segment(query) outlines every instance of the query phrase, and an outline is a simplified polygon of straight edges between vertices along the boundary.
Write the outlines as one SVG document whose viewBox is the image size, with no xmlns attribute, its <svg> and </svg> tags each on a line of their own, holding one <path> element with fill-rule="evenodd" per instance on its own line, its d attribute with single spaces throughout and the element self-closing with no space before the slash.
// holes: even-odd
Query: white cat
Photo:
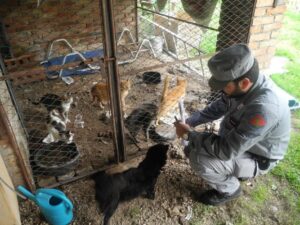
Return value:
<svg viewBox="0 0 300 225">
<path fill-rule="evenodd" d="M 67 130 L 66 124 L 67 122 L 64 116 L 61 115 L 58 110 L 54 109 L 52 109 L 49 113 L 49 114 L 47 118 L 47 124 L 48 134 L 43 140 L 44 143 L 48 143 L 57 142 L 61 140 L 66 142 L 68 144 L 73 142 L 74 135 L 71 131 Z"/>
</svg>

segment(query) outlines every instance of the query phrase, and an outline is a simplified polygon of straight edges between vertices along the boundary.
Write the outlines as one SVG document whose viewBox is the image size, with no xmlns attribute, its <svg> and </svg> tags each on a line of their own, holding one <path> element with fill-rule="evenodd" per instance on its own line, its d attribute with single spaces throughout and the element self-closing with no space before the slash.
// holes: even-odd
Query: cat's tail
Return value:
<svg viewBox="0 0 300 225">
<path fill-rule="evenodd" d="M 156 116 L 155 125 L 158 125 L 160 116 L 162 109 L 162 103 L 166 97 L 168 93 L 170 78 L 170 76 L 166 76 L 165 80 L 164 81 L 164 85 L 163 89 L 160 103 L 160 107 L 158 109 Z"/>
<path fill-rule="evenodd" d="M 166 95 L 167 95 L 169 87 L 170 77 L 171 76 L 166 76 L 165 80 L 164 81 L 164 87 L 163 88 L 161 102 L 162 102 Z"/>
</svg>

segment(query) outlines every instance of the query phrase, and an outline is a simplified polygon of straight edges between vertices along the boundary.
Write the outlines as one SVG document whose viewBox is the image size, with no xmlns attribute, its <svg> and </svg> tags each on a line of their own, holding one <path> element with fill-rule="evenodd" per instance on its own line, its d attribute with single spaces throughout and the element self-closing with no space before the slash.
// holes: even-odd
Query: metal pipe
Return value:
<svg viewBox="0 0 300 225">
<path fill-rule="evenodd" d="M 136 27 L 135 31 L 136 29 L 136 33 L 135 35 L 136 39 L 136 43 L 140 42 L 139 41 L 139 33 L 138 35 L 139 29 L 138 14 L 138 1 L 135 1 L 135 15 Z"/>
<path fill-rule="evenodd" d="M 115 151 L 116 162 L 121 162 L 125 161 L 126 156 L 125 151 L 125 144 L 124 129 L 122 108 L 120 98 L 120 85 L 117 62 L 116 58 L 117 56 L 116 47 L 115 32 L 113 20 L 113 5 L 112 0 L 99 0 L 99 4 L 101 9 L 103 21 L 103 42 L 105 47 L 104 50 L 104 61 L 107 70 L 110 96 L 112 115 L 113 134 Z"/>
<path fill-rule="evenodd" d="M 200 51 L 204 54 L 206 52 L 204 52 L 199 49 L 197 48 L 199 47 L 194 46 L 186 41 L 186 40 L 183 39 L 175 33 L 167 29 L 159 24 L 152 21 L 142 16 L 139 17 L 141 18 L 152 24 L 156 26 L 162 30 L 172 35 L 178 39 L 182 41 L 191 47 L 196 49 Z"/>
<path fill-rule="evenodd" d="M 143 39 L 142 43 L 139 46 L 136 54 L 134 58 L 129 60 L 119 62 L 118 64 L 122 65 L 125 64 L 131 63 L 137 60 L 138 57 L 140 53 L 141 52 L 143 51 L 142 47 L 146 44 L 144 43 L 148 43 L 149 47 L 151 51 L 155 58 L 156 56 L 156 55 L 153 49 L 151 42 L 147 39 Z"/>
<path fill-rule="evenodd" d="M 119 38 L 117 41 L 117 47 L 119 45 L 122 38 L 126 31 L 127 32 L 129 33 L 130 40 L 131 38 L 131 43 L 128 44 L 134 44 L 135 42 L 133 37 L 129 29 L 125 27 L 125 29 L 124 27 Z"/>
<path fill-rule="evenodd" d="M 203 64 L 202 58 L 200 58 L 200 64 L 202 72 L 202 77 L 204 82 L 205 74 Z M 199 51 L 198 54 L 201 54 Z"/>
<path fill-rule="evenodd" d="M 184 44 L 186 55 L 186 57 L 189 58 L 189 56 L 187 46 L 185 42 Z M 191 67 L 190 61 L 189 63 L 188 61 L 188 66 Z"/>
<path fill-rule="evenodd" d="M 72 51 L 70 52 L 74 52 L 76 51 L 69 42 L 65 39 L 57 39 L 55 40 L 51 43 L 49 48 L 47 52 L 45 61 L 48 61 L 52 52 L 53 46 L 55 43 L 60 42 L 65 43 L 67 47 L 70 47 L 68 48 Z M 42 61 L 41 63 L 43 63 Z"/>
<path fill-rule="evenodd" d="M 146 11 L 166 17 L 170 19 L 176 20 L 182 22 L 194 25 L 198 27 L 207 29 L 209 30 L 218 31 L 218 29 L 209 27 L 207 26 L 202 25 L 192 22 L 191 22 L 184 20 L 171 16 L 160 13 L 149 9 L 141 8 L 143 7 L 137 7 L 140 9 Z"/>
<path fill-rule="evenodd" d="M 178 54 L 177 41 L 176 36 L 172 36 L 173 41 L 175 48 L 176 59 L 179 59 Z"/>
<path fill-rule="evenodd" d="M 166 39 L 165 32 L 163 30 L 162 32 L 164 39 L 164 40 L 166 47 L 166 48 L 169 52 L 169 49 L 168 44 Z"/>
<path fill-rule="evenodd" d="M 152 66 L 144 67 L 140 69 L 134 69 L 126 71 L 128 73 L 129 73 L 133 74 L 142 72 L 147 71 L 149 71 L 160 68 L 177 64 L 181 64 L 187 62 L 196 60 L 206 58 L 213 56 L 213 53 L 210 54 L 204 55 L 202 55 L 196 56 L 189 59 L 176 60 L 172 62 L 166 62 L 162 64 Z M 175 56 L 172 52 L 173 56 L 174 58 Z M 170 52 L 169 54 L 171 55 Z"/>
</svg>

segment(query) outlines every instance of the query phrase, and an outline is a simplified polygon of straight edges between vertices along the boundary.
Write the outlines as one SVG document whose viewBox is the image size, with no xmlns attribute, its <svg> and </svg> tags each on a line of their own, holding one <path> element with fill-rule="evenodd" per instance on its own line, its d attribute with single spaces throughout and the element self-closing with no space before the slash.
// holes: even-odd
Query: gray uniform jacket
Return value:
<svg viewBox="0 0 300 225">
<path fill-rule="evenodd" d="M 280 95 L 280 89 L 271 81 L 266 79 L 264 75 L 259 75 L 259 78 L 246 95 L 238 98 L 229 98 L 223 94 L 220 98 L 213 102 L 204 109 L 193 114 L 185 122 L 191 126 L 194 127 L 200 124 L 215 120 L 224 116 L 220 128 L 219 135 L 211 133 L 203 133 L 194 131 L 189 133 L 189 137 L 190 147 L 195 151 L 195 155 L 205 153 L 223 160 L 229 160 L 240 155 L 246 151 L 266 158 L 278 160 L 282 159 L 287 149 L 290 136 L 290 111 L 288 105 L 288 100 Z"/>
</svg>

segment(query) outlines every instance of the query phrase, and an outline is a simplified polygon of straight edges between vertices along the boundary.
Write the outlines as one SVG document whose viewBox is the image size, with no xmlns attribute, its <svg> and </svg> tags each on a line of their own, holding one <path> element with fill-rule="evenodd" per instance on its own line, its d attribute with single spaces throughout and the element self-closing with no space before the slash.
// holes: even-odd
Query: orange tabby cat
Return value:
<svg viewBox="0 0 300 225">
<path fill-rule="evenodd" d="M 101 109 L 103 109 L 105 104 L 106 106 L 109 100 L 109 95 L 107 87 L 108 86 L 106 82 L 100 82 L 96 84 L 91 88 L 91 94 L 93 98 L 93 102 L 97 101 L 99 104 Z M 124 110 L 126 106 L 125 101 L 125 99 L 127 96 L 131 87 L 131 81 L 129 80 L 123 80 L 120 82 L 121 88 L 121 102 L 123 109 Z"/>
<path fill-rule="evenodd" d="M 180 99 L 184 97 L 186 91 L 187 83 L 186 79 L 181 78 L 177 77 L 177 82 L 176 86 L 170 89 L 169 88 L 169 82 L 170 78 L 168 75 L 165 79 L 164 83 L 164 87 L 160 105 L 158 111 L 156 118 L 155 124 L 158 125 L 160 118 L 166 115 L 177 106 Z"/>
</svg>

